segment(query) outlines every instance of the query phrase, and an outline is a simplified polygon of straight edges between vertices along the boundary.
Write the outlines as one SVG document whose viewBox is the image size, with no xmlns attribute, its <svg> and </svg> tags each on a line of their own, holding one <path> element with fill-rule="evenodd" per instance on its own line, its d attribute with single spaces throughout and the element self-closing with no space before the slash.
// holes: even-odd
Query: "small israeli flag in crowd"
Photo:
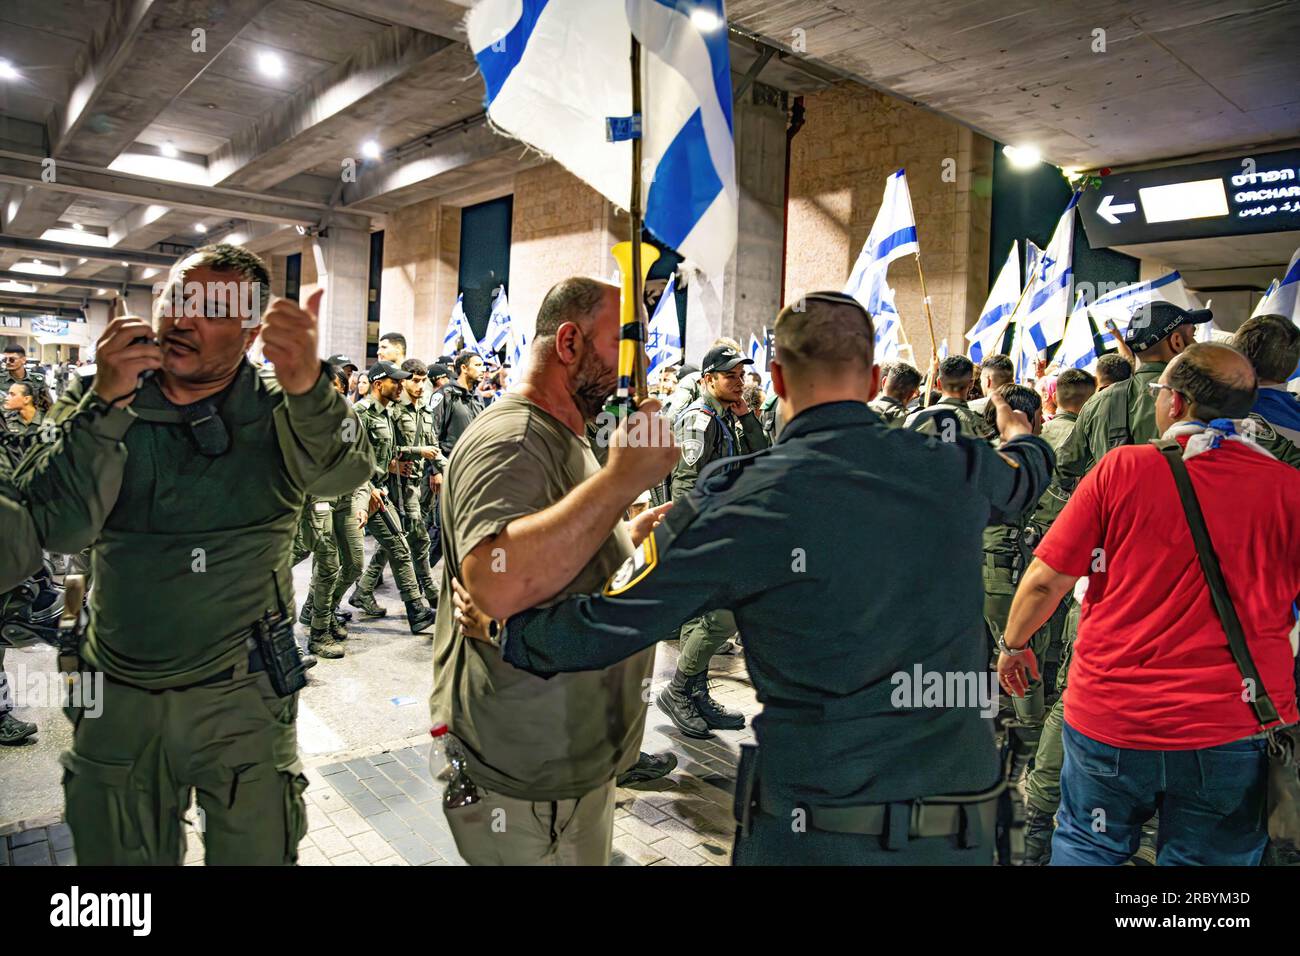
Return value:
<svg viewBox="0 0 1300 956">
<path fill-rule="evenodd" d="M 477 350 L 477 344 L 463 309 L 463 296 L 458 294 L 443 340 L 443 354 L 454 355 L 458 350 L 458 341 L 463 338 L 465 342 L 465 347 Z"/>
<path fill-rule="evenodd" d="M 1076 191 L 1072 196 L 1056 227 L 1048 246 L 1036 258 L 1029 279 L 1031 284 L 1018 321 L 1023 325 L 1021 340 L 1031 344 L 1022 346 L 1027 351 L 1031 348 L 1037 356 L 1062 339 L 1072 299 L 1072 252 L 1075 211 L 1080 193 Z"/>
<path fill-rule="evenodd" d="M 747 373 L 751 371 L 760 376 L 761 386 L 765 393 L 771 390 L 771 377 L 768 365 L 768 351 L 766 345 L 766 334 L 761 340 L 751 331 L 749 339 L 748 357 L 755 363 L 746 369 Z"/>
<path fill-rule="evenodd" d="M 1267 288 L 1251 315 L 1252 318 L 1262 315 L 1269 314 L 1268 309 L 1269 301 L 1280 286 L 1280 280 L 1275 278 Z"/>
<path fill-rule="evenodd" d="M 1022 292 L 1018 243 L 1014 240 L 1008 256 L 997 277 L 981 312 L 981 316 L 972 329 L 966 333 L 966 339 L 970 343 L 968 355 L 975 364 L 981 363 L 985 357 L 999 352 L 1014 308 Z"/>
<path fill-rule="evenodd" d="M 1300 302 L 1297 294 L 1300 289 L 1300 248 L 1292 256 L 1285 275 L 1275 287 L 1270 286 L 1271 290 L 1262 301 L 1260 307 L 1260 314 L 1278 314 L 1289 318 L 1300 326 Z"/>
<path fill-rule="evenodd" d="M 487 354 L 497 354 L 510 343 L 511 321 L 507 296 L 504 286 L 500 286 L 495 294 L 492 305 L 489 319 L 481 345 L 481 351 Z"/>
<path fill-rule="evenodd" d="M 507 387 L 511 387 L 521 380 L 526 370 L 530 353 L 527 336 L 521 329 L 516 331 L 512 325 L 508 358 L 509 366 L 506 376 Z"/>
<path fill-rule="evenodd" d="M 642 184 L 647 230 L 710 275 L 721 276 L 735 248 L 739 197 L 735 173 L 732 95 L 726 16 L 722 0 L 694 0 L 690 3 L 655 0 L 479 0 L 465 25 L 486 89 L 485 107 L 492 125 L 549 155 L 620 208 L 630 208 L 632 140 L 623 137 L 635 124 L 625 121 L 631 108 L 630 44 L 633 33 L 643 46 Z M 610 127 L 624 132 L 608 138 Z"/>
<path fill-rule="evenodd" d="M 889 264 L 902 256 L 920 253 L 914 216 L 904 169 L 899 169 L 887 179 L 882 203 L 875 220 L 843 291 L 857 300 L 875 318 L 884 306 L 887 297 L 893 297 L 885 277 Z"/>
<path fill-rule="evenodd" d="M 1142 306 L 1159 301 L 1166 301 L 1184 309 L 1196 308 L 1197 304 L 1187 289 L 1179 272 L 1175 271 L 1149 281 L 1124 285 L 1097 298 L 1089 307 L 1089 313 L 1101 332 L 1103 348 L 1108 351 L 1117 348 L 1118 344 L 1106 325 L 1107 321 L 1113 321 L 1122 334 Z"/>
<path fill-rule="evenodd" d="M 876 364 L 897 361 L 901 358 L 900 336 L 901 318 L 895 306 L 894 297 L 894 290 L 886 285 L 877 311 L 872 314 L 875 332 L 875 341 L 874 358 Z"/>
<path fill-rule="evenodd" d="M 1098 358 L 1087 306 L 1081 293 L 1076 299 L 1075 306 L 1067 322 L 1062 342 L 1055 357 L 1055 363 L 1062 368 L 1076 368 L 1091 371 Z"/>
<path fill-rule="evenodd" d="M 647 339 L 645 345 L 648 373 L 654 373 L 660 368 L 674 365 L 682 361 L 682 342 L 676 295 L 677 285 L 677 276 L 675 272 L 669 279 L 647 327 Z"/>
</svg>

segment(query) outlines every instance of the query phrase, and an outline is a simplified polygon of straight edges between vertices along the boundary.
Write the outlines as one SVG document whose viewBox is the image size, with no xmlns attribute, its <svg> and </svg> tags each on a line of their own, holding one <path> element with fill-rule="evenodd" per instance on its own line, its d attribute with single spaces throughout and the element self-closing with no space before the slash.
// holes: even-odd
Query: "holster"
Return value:
<svg viewBox="0 0 1300 956">
<path fill-rule="evenodd" d="M 278 696 L 287 697 L 306 686 L 306 670 L 294 633 L 293 619 L 283 614 L 267 612 L 251 629 L 251 638 L 272 686 Z"/>
</svg>

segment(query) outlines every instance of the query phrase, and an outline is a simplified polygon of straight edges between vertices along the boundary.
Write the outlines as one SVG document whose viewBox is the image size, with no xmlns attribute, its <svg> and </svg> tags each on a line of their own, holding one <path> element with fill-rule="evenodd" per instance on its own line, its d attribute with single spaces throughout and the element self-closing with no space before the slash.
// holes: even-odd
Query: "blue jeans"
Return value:
<svg viewBox="0 0 1300 956">
<path fill-rule="evenodd" d="M 1207 749 L 1175 751 L 1121 749 L 1093 740 L 1065 723 L 1063 728 L 1064 760 L 1061 776 L 1061 799 L 1052 846 L 1051 865 L 1122 865 L 1138 850 L 1143 824 L 1159 811 L 1158 865 L 1258 866 L 1267 840 L 1265 817 L 1267 756 L 1265 740 L 1249 738 Z"/>
</svg>

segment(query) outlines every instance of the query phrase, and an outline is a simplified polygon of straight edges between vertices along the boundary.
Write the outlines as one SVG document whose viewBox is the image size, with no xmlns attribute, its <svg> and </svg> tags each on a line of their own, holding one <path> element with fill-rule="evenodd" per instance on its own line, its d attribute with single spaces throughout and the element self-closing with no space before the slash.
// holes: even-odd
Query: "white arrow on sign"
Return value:
<svg viewBox="0 0 1300 956">
<path fill-rule="evenodd" d="M 1096 210 L 1098 215 L 1112 225 L 1120 224 L 1119 214 L 1135 212 L 1137 206 L 1133 203 L 1113 204 L 1113 195 L 1107 194 L 1102 200 Z"/>
</svg>

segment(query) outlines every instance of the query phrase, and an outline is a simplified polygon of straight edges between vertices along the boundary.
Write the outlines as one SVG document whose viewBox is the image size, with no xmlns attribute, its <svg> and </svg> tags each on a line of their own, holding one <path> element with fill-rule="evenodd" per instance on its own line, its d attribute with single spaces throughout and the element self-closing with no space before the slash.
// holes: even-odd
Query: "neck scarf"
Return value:
<svg viewBox="0 0 1300 956">
<path fill-rule="evenodd" d="M 1236 420 L 1220 418 L 1207 423 L 1193 420 L 1174 423 L 1161 437 L 1168 439 L 1186 435 L 1190 436 L 1184 448 L 1183 459 L 1188 460 L 1207 451 L 1219 448 L 1224 440 L 1239 442 L 1256 452 L 1270 458 L 1274 458 L 1271 452 L 1261 446 L 1254 440 L 1252 426 L 1248 419 Z"/>
</svg>

